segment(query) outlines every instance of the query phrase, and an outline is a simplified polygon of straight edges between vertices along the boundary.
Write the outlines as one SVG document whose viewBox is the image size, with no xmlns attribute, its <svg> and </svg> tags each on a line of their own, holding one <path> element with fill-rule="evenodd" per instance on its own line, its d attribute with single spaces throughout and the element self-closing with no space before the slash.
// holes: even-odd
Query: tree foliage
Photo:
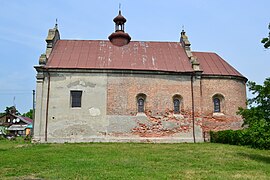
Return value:
<svg viewBox="0 0 270 180">
<path fill-rule="evenodd" d="M 31 109 L 27 112 L 22 114 L 22 115 L 21 114 L 14 106 L 9 106 L 11 107 L 6 107 L 6 109 L 4 110 L 5 111 L 0 113 L 0 117 L 7 114 L 11 114 L 20 115 L 25 117 L 30 117 L 28 118 L 33 119 L 33 109 Z M 15 114 L 14 112 L 15 110 Z"/>
<path fill-rule="evenodd" d="M 6 107 L 7 108 L 3 111 L 5 112 L 0 113 L 0 116 L 2 116 L 6 114 L 12 114 L 13 112 L 11 111 L 15 111 L 14 115 L 15 114 L 16 115 L 20 115 L 20 112 L 13 106 L 10 106 Z"/>
<path fill-rule="evenodd" d="M 250 99 L 248 99 L 248 102 L 249 108 L 247 109 L 240 108 L 239 113 L 243 118 L 244 122 L 245 123 L 243 124 L 248 126 L 247 131 L 248 136 L 249 136 L 252 143 L 251 145 L 254 147 L 265 148 L 269 148 L 270 146 L 270 78 L 266 78 L 263 85 L 258 85 L 254 82 L 248 82 L 248 86 L 254 97 Z"/>
<path fill-rule="evenodd" d="M 262 39 L 261 42 L 262 43 L 263 43 L 265 48 L 269 48 L 270 46 L 270 33 L 269 31 L 269 36 Z M 270 31 L 270 22 L 268 28 Z"/>
<path fill-rule="evenodd" d="M 262 121 L 268 125 L 270 125 L 270 77 L 265 80 L 263 85 L 258 85 L 254 82 L 248 82 L 247 87 L 248 85 L 249 89 L 255 97 L 248 99 L 248 105 L 251 107 L 248 109 L 243 109 L 241 108 L 239 113 L 241 114 L 244 119 L 244 124 L 251 126 L 258 123 L 258 121 Z"/>
<path fill-rule="evenodd" d="M 254 96 L 253 98 L 247 100 L 247 104 L 248 102 L 249 107 L 248 109 L 240 108 L 238 113 L 243 117 L 244 123 L 243 125 L 248 127 L 243 129 L 234 131 L 233 130 L 229 130 L 214 132 L 210 132 L 211 142 L 220 143 L 230 144 L 235 145 L 246 145 L 250 146 L 254 148 L 266 149 L 270 149 L 270 78 L 266 78 L 263 85 L 258 85 L 253 82 L 248 82 L 247 86 Z"/>
<path fill-rule="evenodd" d="M 22 116 L 27 117 L 31 119 L 33 119 L 33 109 L 30 109 L 29 111 L 23 114 L 22 115 Z"/>
</svg>

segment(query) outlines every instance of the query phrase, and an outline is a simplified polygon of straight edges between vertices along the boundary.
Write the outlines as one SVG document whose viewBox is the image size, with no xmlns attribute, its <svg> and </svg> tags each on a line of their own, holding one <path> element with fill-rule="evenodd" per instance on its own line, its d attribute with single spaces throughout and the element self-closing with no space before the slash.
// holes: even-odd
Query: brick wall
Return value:
<svg viewBox="0 0 270 180">
<path fill-rule="evenodd" d="M 163 75 L 138 75 L 140 74 L 132 75 L 128 75 L 111 75 L 108 77 L 107 108 L 107 115 L 137 115 L 137 100 L 136 98 L 138 94 L 142 93 L 146 95 L 145 108 L 146 111 L 150 111 L 154 115 L 160 115 L 164 114 L 167 110 L 173 111 L 173 96 L 177 94 L 181 95 L 183 98 L 182 105 L 181 109 L 191 109 L 191 84 L 189 76 L 182 77 Z"/>
<path fill-rule="evenodd" d="M 186 118 L 190 119 L 191 117 L 192 104 L 191 93 L 191 81 L 190 76 L 162 75 L 133 74 L 108 75 L 107 110 L 107 115 L 137 115 L 137 101 L 136 96 L 141 93 L 145 94 L 147 97 L 145 103 L 145 110 L 148 115 L 155 116 L 164 116 L 164 114 L 173 113 L 173 96 L 177 94 L 181 95 L 183 98 L 181 106 L 181 113 L 186 115 Z M 241 128 L 242 122 L 241 117 L 237 116 L 236 113 L 239 107 L 245 107 L 246 95 L 246 88 L 245 83 L 241 80 L 231 79 L 204 78 L 200 79 L 194 79 L 193 87 L 194 91 L 195 117 L 203 119 L 202 123 L 203 131 L 229 129 L 237 129 Z M 213 96 L 218 93 L 224 97 L 224 101 L 220 102 L 222 106 L 221 113 L 213 113 Z"/>
<path fill-rule="evenodd" d="M 239 107 L 246 107 L 246 86 L 244 82 L 240 80 L 234 79 L 202 79 L 201 85 L 202 93 L 202 105 L 203 127 L 204 131 L 214 130 L 215 131 L 219 130 L 232 129 L 237 129 L 241 128 L 242 122 L 243 122 L 240 116 L 239 117 L 236 113 Z M 224 100 L 221 104 L 221 114 L 217 113 L 217 114 L 213 113 L 213 101 L 212 97 L 216 94 L 220 94 L 224 96 Z"/>
<path fill-rule="evenodd" d="M 236 113 L 238 109 L 238 107 L 245 107 L 246 99 L 246 88 L 245 83 L 239 80 L 229 79 L 202 79 L 202 108 L 203 114 L 208 114 L 213 112 L 213 102 L 212 97 L 216 94 L 222 94 L 224 97 L 224 104 L 222 109 L 221 107 L 221 111 L 225 114 L 232 115 L 236 115 Z"/>
</svg>

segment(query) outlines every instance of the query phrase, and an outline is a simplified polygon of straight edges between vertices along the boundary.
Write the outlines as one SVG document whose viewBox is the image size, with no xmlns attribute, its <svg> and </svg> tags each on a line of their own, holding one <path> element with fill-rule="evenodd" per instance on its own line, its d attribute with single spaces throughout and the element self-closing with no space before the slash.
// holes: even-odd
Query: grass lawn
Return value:
<svg viewBox="0 0 270 180">
<path fill-rule="evenodd" d="M 252 149 L 245 147 L 217 144 L 204 143 L 196 144 L 150 144 L 128 143 L 92 143 L 70 144 L 32 144 L 23 142 L 0 140 L 0 179 L 100 179 L 270 179 L 270 151 Z"/>
</svg>

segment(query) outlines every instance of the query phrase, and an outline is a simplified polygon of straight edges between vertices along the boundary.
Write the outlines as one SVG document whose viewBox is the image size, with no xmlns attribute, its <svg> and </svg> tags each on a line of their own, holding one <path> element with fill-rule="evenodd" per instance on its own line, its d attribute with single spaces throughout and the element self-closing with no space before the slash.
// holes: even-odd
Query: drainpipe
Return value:
<svg viewBox="0 0 270 180">
<path fill-rule="evenodd" d="M 194 74 L 192 74 L 191 77 L 191 91 L 192 105 L 192 117 L 193 131 L 193 137 L 194 143 L 196 143 L 195 132 L 195 121 L 194 112 L 195 114 L 194 109 L 195 109 L 194 106 L 194 95 L 193 84 L 193 80 Z"/>
<path fill-rule="evenodd" d="M 48 83 L 47 96 L 46 112 L 45 127 L 45 140 L 47 143 L 47 138 L 48 134 L 47 136 L 48 124 L 48 114 L 49 102 L 50 88 L 50 74 L 47 68 L 48 79 Z"/>
<path fill-rule="evenodd" d="M 32 123 L 32 134 L 31 134 L 33 138 L 34 134 L 34 130 L 35 116 L 35 90 L 32 90 L 33 94 L 33 107 L 32 120 L 33 120 Z"/>
</svg>

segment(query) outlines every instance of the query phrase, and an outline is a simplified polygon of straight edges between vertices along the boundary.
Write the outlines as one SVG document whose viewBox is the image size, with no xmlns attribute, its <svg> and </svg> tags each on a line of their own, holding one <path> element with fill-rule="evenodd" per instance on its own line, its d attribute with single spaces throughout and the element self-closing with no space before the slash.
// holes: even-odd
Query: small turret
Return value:
<svg viewBox="0 0 270 180">
<path fill-rule="evenodd" d="M 41 54 L 39 60 L 39 65 L 43 66 L 46 65 L 48 59 L 57 41 L 60 40 L 60 34 L 58 28 L 57 20 L 56 18 L 56 23 L 54 28 L 53 29 L 49 29 L 47 38 L 46 39 L 47 44 L 46 47 L 46 53 Z"/>
<path fill-rule="evenodd" d="M 187 35 L 186 37 L 186 33 L 183 29 L 181 33 L 180 41 L 182 45 L 185 49 L 189 58 L 190 57 L 192 56 L 190 47 L 191 45 L 191 43 L 189 41 Z"/>
<path fill-rule="evenodd" d="M 184 48 L 189 59 L 191 64 L 192 64 L 192 67 L 194 71 L 199 71 L 197 72 L 201 71 L 200 68 L 200 63 L 198 61 L 196 56 L 193 56 L 192 52 L 191 51 L 191 47 L 190 49 L 191 44 L 188 39 L 188 36 L 187 36 L 185 31 L 183 30 L 182 29 L 180 40 L 180 42 Z"/>
<path fill-rule="evenodd" d="M 123 15 L 122 17 L 121 10 L 119 10 L 119 14 L 113 20 L 115 23 L 115 32 L 113 33 L 108 37 L 110 41 L 113 45 L 119 46 L 123 46 L 128 44 L 130 42 L 131 38 L 128 33 L 125 33 L 124 28 L 125 22 L 127 21 Z"/>
<path fill-rule="evenodd" d="M 49 29 L 48 35 L 46 39 L 47 45 L 46 52 L 46 56 L 48 59 L 54 46 L 59 39 L 60 41 L 60 34 L 58 28 L 57 20 L 56 19 L 56 23 L 54 28 L 53 29 Z"/>
</svg>

